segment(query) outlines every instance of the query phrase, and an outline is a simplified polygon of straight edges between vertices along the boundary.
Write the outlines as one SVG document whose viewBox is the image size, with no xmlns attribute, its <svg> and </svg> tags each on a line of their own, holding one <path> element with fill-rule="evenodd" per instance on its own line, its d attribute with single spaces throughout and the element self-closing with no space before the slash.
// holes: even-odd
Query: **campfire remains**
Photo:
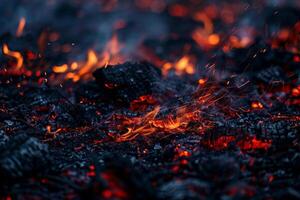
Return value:
<svg viewBox="0 0 300 200">
<path fill-rule="evenodd" d="M 192 199 L 300 199 L 299 171 L 300 165 L 299 140 L 300 118 L 300 5 L 295 1 L 255 0 L 251 1 L 233 0 L 200 1 L 154 0 L 128 1 L 108 0 L 64 0 L 31 1 L 4 0 L 0 10 L 0 42 L 2 49 L 0 60 L 0 199 L 171 199 L 175 200 Z"/>
</svg>

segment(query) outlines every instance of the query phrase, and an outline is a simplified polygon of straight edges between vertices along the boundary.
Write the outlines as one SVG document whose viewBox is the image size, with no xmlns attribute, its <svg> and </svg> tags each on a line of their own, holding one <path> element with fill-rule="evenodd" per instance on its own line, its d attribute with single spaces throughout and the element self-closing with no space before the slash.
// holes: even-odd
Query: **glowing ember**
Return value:
<svg viewBox="0 0 300 200">
<path fill-rule="evenodd" d="M 271 147 L 272 141 L 270 140 L 264 141 L 260 140 L 255 137 L 252 138 L 248 137 L 245 138 L 241 140 L 238 140 L 237 137 L 233 136 L 221 136 L 216 139 L 212 141 L 206 142 L 206 146 L 207 145 L 211 148 L 217 150 L 223 150 L 228 148 L 230 143 L 232 146 L 236 146 L 240 148 L 242 150 L 253 150 L 262 149 L 266 150 Z"/>
<path fill-rule="evenodd" d="M 262 109 L 263 107 L 263 105 L 259 102 L 252 102 L 251 105 L 252 108 L 255 109 Z"/>
<path fill-rule="evenodd" d="M 20 70 L 22 68 L 23 64 L 23 57 L 21 53 L 16 51 L 13 51 L 9 50 L 8 45 L 6 44 L 4 44 L 2 50 L 4 55 L 14 58 L 16 62 L 17 63 L 12 66 L 17 70 Z"/>
<path fill-rule="evenodd" d="M 292 91 L 292 95 L 296 97 L 300 96 L 300 86 L 296 87 L 298 88 L 293 88 Z"/>
<path fill-rule="evenodd" d="M 219 44 L 220 40 L 220 38 L 218 34 L 213 34 L 209 36 L 208 39 L 209 44 L 214 45 L 215 45 Z"/>
<path fill-rule="evenodd" d="M 106 66 L 109 64 L 117 64 L 123 61 L 123 59 L 121 55 L 120 56 L 120 52 L 123 47 L 120 43 L 116 34 L 114 34 L 110 40 L 107 43 L 100 57 L 101 59 L 100 63 L 98 64 L 101 66 Z"/>
<path fill-rule="evenodd" d="M 238 142 L 238 146 L 243 150 L 247 150 L 260 149 L 265 149 L 265 150 L 271 147 L 272 141 L 262 141 L 258 139 L 255 137 L 251 139 L 248 139 Z"/>
<path fill-rule="evenodd" d="M 131 118 L 125 117 L 120 127 L 122 129 L 126 127 L 127 132 L 116 138 L 116 141 L 120 142 L 125 141 L 131 140 L 139 136 L 146 136 L 151 135 L 158 132 L 171 133 L 193 131 L 198 132 L 202 132 L 209 128 L 213 128 L 210 123 L 202 119 L 200 115 L 201 111 L 199 110 L 192 110 L 186 106 L 180 107 L 176 109 L 175 114 L 170 114 L 165 117 L 161 118 L 157 117 L 162 107 L 157 106 L 155 109 L 149 112 L 141 117 L 137 117 Z M 188 125 L 193 122 L 198 123 L 196 127 L 189 127 Z M 212 103 L 203 101 L 202 104 L 208 103 L 206 104 Z"/>
<path fill-rule="evenodd" d="M 299 195 L 298 181 L 300 109 L 300 37 L 300 4 L 290 0 L 241 1 L 223 0 L 185 0 L 134 0 L 130 1 L 112 0 L 59 0 L 37 1 L 3 0 L 0 10 L 2 52 L 0 70 L 0 196 L 9 199 L 42 199 L 49 196 L 54 199 L 194 199 L 296 199 Z"/>
<path fill-rule="evenodd" d="M 16 36 L 19 37 L 23 34 L 23 31 L 25 27 L 26 23 L 26 19 L 23 17 L 22 17 L 19 22 L 18 27 L 16 32 Z"/>
<path fill-rule="evenodd" d="M 78 77 L 79 75 L 80 77 L 85 75 L 90 72 L 96 67 L 95 65 L 97 64 L 98 60 L 96 53 L 93 50 L 89 50 L 88 53 L 87 57 L 87 61 L 83 67 L 82 66 L 78 73 Z"/>
<path fill-rule="evenodd" d="M 117 35 L 113 35 L 111 39 L 106 44 L 101 54 L 99 54 L 93 50 L 89 50 L 87 53 L 87 60 L 84 62 L 73 62 L 70 64 L 65 64 L 57 66 L 53 66 L 52 70 L 56 73 L 61 74 L 65 74 L 64 78 L 66 79 L 70 79 L 74 82 L 78 82 L 80 80 L 87 80 L 91 79 L 92 73 L 94 71 L 98 68 L 101 67 L 107 67 L 107 65 L 112 64 L 116 64 L 121 62 L 124 60 L 122 56 L 120 54 L 122 47 L 118 40 Z M 63 80 L 56 80 L 56 79 L 51 82 L 58 83 L 63 82 Z"/>
<path fill-rule="evenodd" d="M 53 71 L 56 73 L 63 73 L 67 71 L 68 69 L 68 65 L 66 64 L 62 64 L 64 65 L 57 66 L 53 66 Z"/>
<path fill-rule="evenodd" d="M 167 75 L 168 74 L 170 70 L 174 69 L 175 70 L 175 74 L 179 76 L 185 74 L 189 74 L 191 75 L 195 73 L 196 72 L 195 67 L 194 59 L 190 56 L 186 55 L 181 58 L 176 62 L 174 63 L 170 63 L 168 62 L 163 65 L 162 69 L 163 75 Z"/>
<path fill-rule="evenodd" d="M 142 96 L 137 99 L 138 100 L 133 100 L 130 105 L 130 109 L 134 111 L 145 111 L 149 105 L 154 105 L 158 103 L 156 99 L 150 95 L 144 95 L 146 96 Z"/>
<path fill-rule="evenodd" d="M 206 81 L 206 79 L 199 79 L 198 81 L 199 85 L 205 85 Z"/>
</svg>

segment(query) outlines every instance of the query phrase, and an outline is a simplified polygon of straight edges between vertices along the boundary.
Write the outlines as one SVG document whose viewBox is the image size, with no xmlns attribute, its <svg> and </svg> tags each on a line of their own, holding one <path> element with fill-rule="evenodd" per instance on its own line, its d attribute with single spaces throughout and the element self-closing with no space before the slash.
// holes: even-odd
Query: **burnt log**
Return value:
<svg viewBox="0 0 300 200">
<path fill-rule="evenodd" d="M 135 63 L 127 62 L 125 63 L 112 66 L 113 65 L 108 65 L 107 67 L 96 70 L 93 74 L 97 82 L 100 86 L 108 95 L 113 97 L 119 102 L 128 103 L 137 98 L 141 96 L 146 95 L 158 93 L 162 92 L 161 83 L 161 74 L 160 70 L 151 64 L 146 62 Z"/>
<path fill-rule="evenodd" d="M 1 143 L 0 148 L 0 173 L 1 181 L 6 180 L 17 178 L 32 174 L 36 174 L 40 171 L 45 171 L 43 170 L 48 168 L 46 167 L 50 160 L 49 157 L 48 146 L 39 142 L 36 138 L 26 136 L 22 134 L 8 139 L 5 143 Z"/>
<path fill-rule="evenodd" d="M 259 139 L 264 140 L 271 140 L 273 145 L 277 145 L 277 148 L 281 147 L 281 148 L 285 147 L 289 148 L 298 138 L 299 129 L 300 125 L 298 121 L 293 120 L 284 118 L 275 120 L 262 113 L 246 113 L 248 114 L 243 114 L 238 118 L 232 119 L 222 122 L 221 121 L 217 123 L 215 129 L 209 132 L 205 137 L 206 139 L 213 140 L 221 136 L 234 136 L 239 138 L 243 138 L 248 135 L 254 136 Z M 223 134 L 225 129 L 228 134 Z"/>
</svg>

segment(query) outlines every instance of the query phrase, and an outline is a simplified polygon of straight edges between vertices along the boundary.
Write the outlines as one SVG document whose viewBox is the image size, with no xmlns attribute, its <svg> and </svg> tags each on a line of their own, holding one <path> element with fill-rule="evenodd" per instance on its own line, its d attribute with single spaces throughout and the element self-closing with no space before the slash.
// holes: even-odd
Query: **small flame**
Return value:
<svg viewBox="0 0 300 200">
<path fill-rule="evenodd" d="M 220 42 L 220 37 L 218 34 L 214 33 L 213 34 L 214 28 L 214 26 L 212 21 L 207 14 L 206 14 L 202 12 L 198 12 L 194 15 L 194 19 L 203 23 L 204 27 L 199 27 L 194 30 L 192 34 L 192 37 L 195 42 L 201 47 L 205 49 L 209 49 L 219 44 Z"/>
<path fill-rule="evenodd" d="M 23 17 L 22 17 L 19 22 L 18 27 L 16 32 L 16 36 L 19 37 L 22 35 L 26 24 L 26 19 Z"/>
<path fill-rule="evenodd" d="M 78 63 L 77 62 L 73 62 L 71 65 L 71 70 L 76 70 L 78 67 Z"/>
<path fill-rule="evenodd" d="M 195 73 L 195 65 L 191 56 L 186 55 L 181 58 L 175 63 L 173 64 L 169 62 L 165 63 L 162 68 L 162 71 L 163 75 L 167 75 L 170 70 L 175 69 L 175 74 L 179 76 L 185 74 L 190 74 L 190 75 Z"/>
<path fill-rule="evenodd" d="M 135 138 L 139 135 L 141 135 L 146 136 L 151 134 L 156 131 L 155 127 L 153 127 L 151 122 L 156 117 L 160 110 L 160 108 L 158 105 L 155 109 L 149 112 L 144 116 L 136 119 L 130 120 L 129 119 L 130 123 L 134 126 L 127 128 L 128 131 L 124 134 L 117 138 L 116 139 L 117 142 L 119 142 L 131 140 Z"/>
<path fill-rule="evenodd" d="M 292 89 L 292 96 L 296 97 L 300 96 L 300 86 L 296 86 L 298 87 Z"/>
<path fill-rule="evenodd" d="M 8 45 L 6 44 L 4 44 L 2 50 L 4 54 L 5 55 L 6 55 L 13 58 L 17 61 L 15 66 L 17 70 L 21 69 L 23 65 L 23 57 L 20 52 L 14 51 L 9 50 Z"/>
<path fill-rule="evenodd" d="M 92 50 L 89 50 L 88 53 L 87 57 L 87 61 L 85 65 L 79 70 L 78 75 L 81 76 L 82 76 L 92 71 L 96 64 L 97 64 L 98 60 L 96 53 Z"/>
<path fill-rule="evenodd" d="M 200 79 L 199 78 L 198 82 L 200 86 L 201 86 L 205 85 L 206 81 L 206 79 L 202 79 L 204 78 Z"/>
<path fill-rule="evenodd" d="M 119 55 L 122 47 L 119 42 L 117 36 L 118 35 L 113 35 L 113 36 L 110 41 L 108 41 L 103 51 L 100 55 L 98 54 L 93 50 L 89 50 L 87 54 L 87 61 L 85 62 L 72 62 L 70 65 L 66 64 L 59 66 L 55 66 L 53 67 L 53 71 L 57 73 L 66 73 L 65 77 L 66 79 L 70 79 L 74 82 L 76 82 L 80 80 L 86 80 L 90 78 L 93 71 L 99 67 L 107 67 L 109 63 L 110 64 L 116 64 L 124 61 L 124 59 Z"/>
<path fill-rule="evenodd" d="M 204 24 L 204 28 L 202 29 L 201 30 L 207 34 L 211 34 L 213 32 L 214 26 L 212 20 L 207 16 L 208 15 L 202 12 L 198 12 L 194 15 L 194 19 L 203 23 Z"/>
<path fill-rule="evenodd" d="M 255 109 L 262 109 L 263 107 L 262 103 L 258 102 L 252 102 L 251 105 L 252 108 Z"/>
<path fill-rule="evenodd" d="M 91 77 L 91 72 L 97 68 L 98 64 L 98 58 L 96 52 L 92 50 L 89 50 L 87 54 L 87 59 L 85 63 L 81 63 L 81 68 L 80 66 L 77 62 L 73 62 L 70 64 L 70 68 L 68 64 L 65 64 L 57 66 L 53 66 L 53 68 L 52 68 L 55 73 L 66 73 L 65 78 L 66 79 L 70 79 L 74 82 L 76 82 L 80 80 L 81 78 L 85 80 Z"/>
<path fill-rule="evenodd" d="M 220 38 L 218 34 L 211 34 L 210 36 L 209 34 L 208 41 L 210 45 L 215 45 L 219 44 L 220 40 Z"/>
<path fill-rule="evenodd" d="M 175 65 L 176 70 L 176 74 L 179 75 L 180 75 L 185 72 L 188 74 L 194 74 L 195 72 L 194 66 L 191 62 L 191 61 L 190 57 L 186 56 L 183 56 Z"/>
<path fill-rule="evenodd" d="M 108 41 L 101 56 L 100 55 L 101 59 L 99 66 L 105 66 L 105 67 L 109 64 L 117 64 L 123 61 L 124 59 L 120 56 L 120 52 L 122 48 L 122 46 L 120 43 L 116 34 L 114 34 L 110 40 L 111 41 Z"/>
<path fill-rule="evenodd" d="M 188 128 L 188 124 L 193 121 L 196 121 L 200 119 L 199 115 L 200 111 L 199 110 L 193 111 L 189 111 L 187 107 L 181 107 L 176 110 L 175 115 L 169 115 L 162 119 L 158 119 L 157 116 L 161 109 L 160 106 L 154 107 L 154 109 L 143 116 L 134 118 L 126 118 L 122 125 L 126 127 L 127 132 L 116 138 L 116 142 L 120 142 L 132 140 L 138 136 L 147 136 L 153 134 L 154 132 L 158 132 L 162 131 L 166 133 L 185 132 Z M 200 123 L 202 127 L 202 125 L 204 124 Z"/>
<path fill-rule="evenodd" d="M 67 71 L 68 69 L 68 65 L 66 64 L 62 64 L 64 65 L 57 66 L 53 66 L 53 71 L 56 73 L 63 73 Z"/>
</svg>

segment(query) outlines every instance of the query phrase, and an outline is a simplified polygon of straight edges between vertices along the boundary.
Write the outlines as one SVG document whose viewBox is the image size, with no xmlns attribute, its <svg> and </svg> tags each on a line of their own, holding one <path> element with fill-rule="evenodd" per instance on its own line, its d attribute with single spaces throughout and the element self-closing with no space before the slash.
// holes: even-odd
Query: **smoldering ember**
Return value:
<svg viewBox="0 0 300 200">
<path fill-rule="evenodd" d="M 300 1 L 293 0 L 94 0 L 0 0 L 0 198 L 4 200 L 21 199 L 106 199 L 110 200 L 145 199 L 169 200 L 202 199 L 300 199 L 300 139 Z"/>
</svg>

